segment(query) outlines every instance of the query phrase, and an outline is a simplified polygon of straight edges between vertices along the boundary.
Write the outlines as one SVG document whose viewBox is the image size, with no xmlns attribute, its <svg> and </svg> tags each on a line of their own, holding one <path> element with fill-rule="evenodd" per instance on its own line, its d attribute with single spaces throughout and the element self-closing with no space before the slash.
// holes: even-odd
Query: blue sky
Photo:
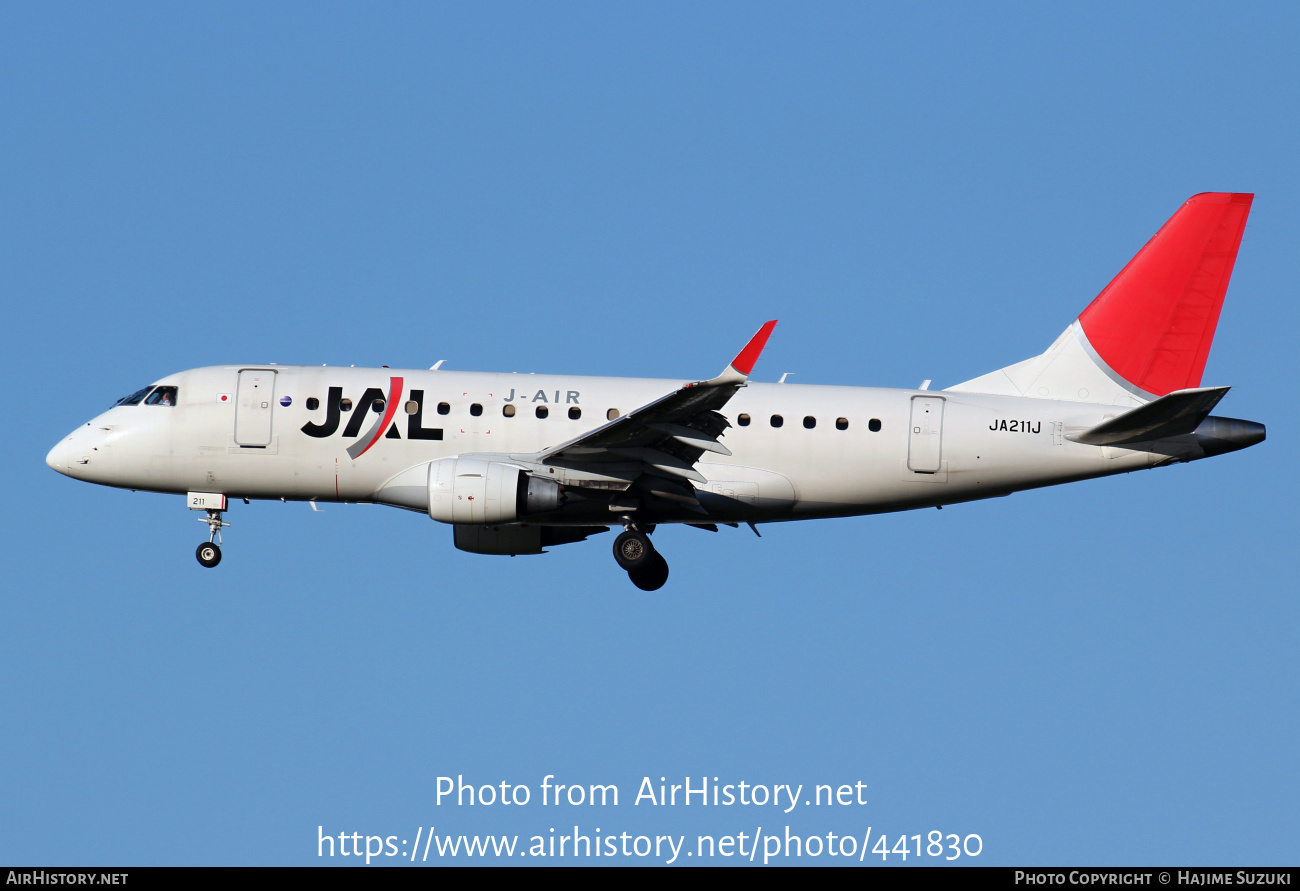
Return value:
<svg viewBox="0 0 1300 891">
<path fill-rule="evenodd" d="M 7 445 L 0 644 L 0 862 L 58 864 L 317 864 L 318 830 L 409 838 L 415 831 L 547 835 L 550 827 L 649 834 L 820 833 L 979 833 L 984 864 L 1296 864 L 1300 787 L 1296 580 L 1295 384 L 1300 20 L 1286 5 L 1158 4 L 912 4 L 32 5 L 0 6 L 0 281 L 9 343 L 0 360 L 15 396 Z M 192 558 L 203 531 L 177 498 L 92 487 L 53 474 L 42 459 L 59 437 L 137 387 L 182 368 L 236 362 L 375 365 L 691 378 L 715 373 L 765 318 L 781 319 L 755 378 L 872 386 L 949 385 L 1041 352 L 1189 195 L 1213 189 L 1257 193 L 1204 382 L 1235 387 L 1218 412 L 1268 424 L 1266 444 L 1209 461 L 933 511 L 708 533 L 664 528 L 655 538 L 673 566 L 668 587 L 647 596 L 612 564 L 607 535 L 525 559 L 458 553 L 445 526 L 382 507 L 257 503 L 232 509 L 222 566 L 206 572 Z M 868 805 L 849 808 L 655 808 L 631 803 L 643 777 L 771 784 L 868 783 Z M 471 808 L 435 803 L 439 775 L 483 783 L 617 783 L 619 807 Z"/>
</svg>

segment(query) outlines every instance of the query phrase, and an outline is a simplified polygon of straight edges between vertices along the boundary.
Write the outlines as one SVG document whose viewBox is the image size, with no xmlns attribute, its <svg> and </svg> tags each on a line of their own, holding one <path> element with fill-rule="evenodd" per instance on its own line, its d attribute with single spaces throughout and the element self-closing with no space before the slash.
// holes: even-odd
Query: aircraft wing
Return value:
<svg viewBox="0 0 1300 891">
<path fill-rule="evenodd" d="M 730 424 L 719 412 L 739 388 L 744 386 L 777 321 L 767 321 L 720 375 L 710 380 L 688 383 L 677 390 L 568 442 L 547 449 L 532 457 L 540 463 L 594 469 L 604 466 L 639 469 L 649 479 L 638 484 L 649 494 L 686 505 L 699 507 L 688 481 L 707 481 L 693 466 L 706 451 L 730 456 L 731 452 L 717 440 Z"/>
</svg>

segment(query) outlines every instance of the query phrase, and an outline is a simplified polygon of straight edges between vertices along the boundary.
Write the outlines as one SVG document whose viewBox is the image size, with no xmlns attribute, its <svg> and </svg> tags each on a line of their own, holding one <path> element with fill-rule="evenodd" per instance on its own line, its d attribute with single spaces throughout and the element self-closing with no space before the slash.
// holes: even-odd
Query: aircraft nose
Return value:
<svg viewBox="0 0 1300 891">
<path fill-rule="evenodd" d="M 58 472 L 75 478 L 81 476 L 76 471 L 89 463 L 89 455 L 90 451 L 83 432 L 86 428 L 82 426 L 60 440 L 49 452 L 46 457 L 46 462 L 49 467 Z"/>
<path fill-rule="evenodd" d="M 46 457 L 46 463 L 51 469 L 70 476 L 71 452 L 69 438 L 65 437 L 50 450 Z"/>
</svg>

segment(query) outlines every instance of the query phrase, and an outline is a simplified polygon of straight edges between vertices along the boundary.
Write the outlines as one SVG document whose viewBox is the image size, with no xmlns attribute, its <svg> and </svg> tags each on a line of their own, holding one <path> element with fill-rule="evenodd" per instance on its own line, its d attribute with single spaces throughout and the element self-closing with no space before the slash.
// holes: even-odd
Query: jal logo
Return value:
<svg viewBox="0 0 1300 891">
<path fill-rule="evenodd" d="M 357 442 L 347 448 L 348 455 L 355 460 L 371 448 L 380 438 L 418 440 L 443 440 L 442 428 L 425 428 L 422 422 L 424 390 L 411 390 L 407 402 L 407 423 L 404 437 L 395 418 L 398 407 L 402 402 L 404 391 L 404 378 L 392 376 L 388 393 L 378 388 L 367 388 L 359 400 L 351 408 L 348 421 L 341 435 L 346 438 L 357 438 Z M 320 423 L 309 422 L 301 428 L 302 432 L 315 438 L 324 438 L 334 435 L 340 427 L 345 403 L 342 387 L 330 387 L 327 394 L 325 419 Z M 377 420 L 363 434 L 360 429 L 371 413 L 378 415 Z"/>
</svg>

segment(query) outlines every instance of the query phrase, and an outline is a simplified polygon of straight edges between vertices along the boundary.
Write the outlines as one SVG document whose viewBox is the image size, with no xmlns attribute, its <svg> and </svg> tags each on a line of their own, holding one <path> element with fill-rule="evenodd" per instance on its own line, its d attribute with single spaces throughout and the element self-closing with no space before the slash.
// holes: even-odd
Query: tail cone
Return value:
<svg viewBox="0 0 1300 891">
<path fill-rule="evenodd" d="M 1193 432 L 1206 457 L 1210 457 L 1246 448 L 1262 442 L 1266 437 L 1265 425 L 1255 422 L 1221 417 L 1209 416 Z"/>
</svg>

